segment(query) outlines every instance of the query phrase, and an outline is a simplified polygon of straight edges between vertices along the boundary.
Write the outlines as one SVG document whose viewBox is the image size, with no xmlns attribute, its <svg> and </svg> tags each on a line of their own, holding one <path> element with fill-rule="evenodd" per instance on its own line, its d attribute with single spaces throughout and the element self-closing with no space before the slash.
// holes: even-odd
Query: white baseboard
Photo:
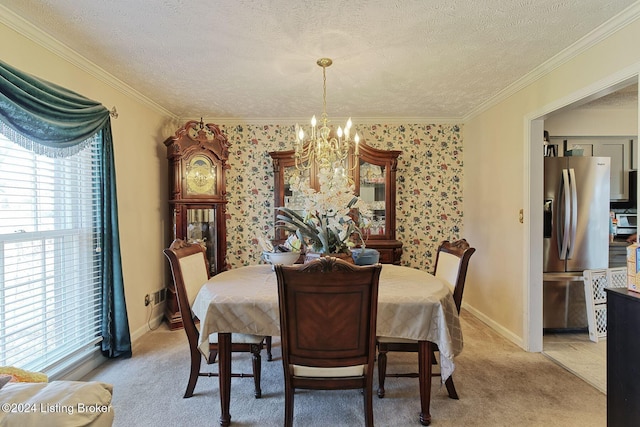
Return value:
<svg viewBox="0 0 640 427">
<path fill-rule="evenodd" d="M 489 327 L 508 340 L 512 342 L 516 345 L 526 350 L 523 339 L 504 327 L 471 306 L 467 304 L 463 303 L 462 307 L 467 311 L 484 323 Z"/>
<path fill-rule="evenodd" d="M 157 314 L 145 324 L 139 328 L 131 334 L 131 338 L 132 344 L 145 334 L 153 329 L 157 328 L 162 322 L 164 318 L 164 305 L 158 305 L 158 314 Z"/>
</svg>

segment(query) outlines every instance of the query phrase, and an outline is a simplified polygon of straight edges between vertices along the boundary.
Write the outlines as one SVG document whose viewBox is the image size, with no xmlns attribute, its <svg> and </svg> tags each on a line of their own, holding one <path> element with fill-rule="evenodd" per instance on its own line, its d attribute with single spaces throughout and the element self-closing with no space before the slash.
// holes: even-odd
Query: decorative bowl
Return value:
<svg viewBox="0 0 640 427">
<path fill-rule="evenodd" d="M 273 252 L 263 251 L 263 259 L 267 262 L 273 264 L 293 265 L 297 261 L 300 256 L 300 252 Z"/>
<path fill-rule="evenodd" d="M 356 265 L 371 265 L 375 264 L 379 262 L 380 253 L 376 249 L 365 248 L 364 250 L 360 248 L 351 249 L 353 259 Z"/>
</svg>

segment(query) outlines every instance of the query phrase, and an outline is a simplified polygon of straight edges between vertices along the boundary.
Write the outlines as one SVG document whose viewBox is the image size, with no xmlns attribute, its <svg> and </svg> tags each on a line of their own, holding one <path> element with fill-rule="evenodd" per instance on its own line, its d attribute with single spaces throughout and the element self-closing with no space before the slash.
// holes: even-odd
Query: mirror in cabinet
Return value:
<svg viewBox="0 0 640 427">
<path fill-rule="evenodd" d="M 385 170 L 383 166 L 374 165 L 360 160 L 360 179 L 359 183 L 360 193 L 360 198 L 367 203 L 372 212 L 371 225 L 367 231 L 369 236 L 377 236 L 384 235 L 386 230 L 386 209 L 385 202 L 386 198 L 385 193 Z"/>
<path fill-rule="evenodd" d="M 361 143 L 359 150 L 358 164 L 353 172 L 356 192 L 370 207 L 373 215 L 371 225 L 367 232 L 366 247 L 378 250 L 380 254 L 380 262 L 387 263 L 399 264 L 402 252 L 402 243 L 396 239 L 396 182 L 397 160 L 402 151 L 388 150 L 380 150 Z"/>
<path fill-rule="evenodd" d="M 380 254 L 380 262 L 399 264 L 402 252 L 402 243 L 396 239 L 395 225 L 396 221 L 396 178 L 397 160 L 402 151 L 379 150 L 360 142 L 357 157 L 349 156 L 350 164 L 345 164 L 345 170 L 354 184 L 355 194 L 365 201 L 371 209 L 373 214 L 371 225 L 365 232 L 366 247 L 378 250 Z M 274 174 L 274 207 L 287 207 L 295 210 L 302 209 L 295 192 L 291 192 L 290 179 L 295 176 L 299 176 L 304 180 L 308 181 L 311 188 L 319 190 L 318 169 L 314 164 L 310 169 L 299 171 L 296 167 L 294 158 L 295 150 L 269 152 L 273 162 Z M 274 243 L 282 243 L 286 238 L 286 231 L 276 227 Z M 275 222 L 277 213 L 277 209 L 273 216 Z"/>
<path fill-rule="evenodd" d="M 197 243 L 205 247 L 210 277 L 226 269 L 226 195 L 225 172 L 228 168 L 228 141 L 216 124 L 205 124 L 201 121 L 188 122 L 171 137 L 164 142 L 167 148 L 167 156 L 169 163 L 169 204 L 172 220 L 172 239 L 180 239 L 193 243 Z M 182 320 L 172 279 L 167 286 L 167 298 L 165 314 L 170 329 L 182 328 Z"/>
<path fill-rule="evenodd" d="M 303 180 L 308 181 L 310 188 L 318 189 L 319 185 L 317 181 L 317 171 L 314 169 L 308 169 L 300 171 L 296 168 L 294 158 L 295 150 L 288 150 L 286 151 L 275 151 L 269 153 L 272 159 L 274 174 L 274 221 L 276 220 L 277 210 L 278 207 L 286 207 L 298 210 L 294 207 L 298 205 L 297 196 L 292 190 L 291 180 L 294 176 L 298 176 Z M 274 243 L 281 244 L 287 239 L 287 232 L 276 227 Z"/>
</svg>

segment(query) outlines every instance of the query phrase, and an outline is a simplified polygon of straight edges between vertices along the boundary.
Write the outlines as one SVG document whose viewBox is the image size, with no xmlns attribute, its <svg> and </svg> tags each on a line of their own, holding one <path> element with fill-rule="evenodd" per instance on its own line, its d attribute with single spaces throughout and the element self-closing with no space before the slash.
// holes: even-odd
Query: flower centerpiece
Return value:
<svg viewBox="0 0 640 427">
<path fill-rule="evenodd" d="M 354 186 L 344 172 L 343 168 L 338 166 L 333 169 L 329 168 L 321 168 L 318 173 L 319 191 L 310 188 L 307 182 L 300 179 L 299 175 L 295 174 L 291 177 L 289 184 L 294 194 L 294 204 L 287 207 L 278 207 L 277 221 L 276 226 L 297 235 L 309 250 L 322 254 L 351 254 L 350 249 L 358 243 L 364 248 L 363 231 L 368 225 L 371 212 L 366 203 L 354 194 Z"/>
</svg>

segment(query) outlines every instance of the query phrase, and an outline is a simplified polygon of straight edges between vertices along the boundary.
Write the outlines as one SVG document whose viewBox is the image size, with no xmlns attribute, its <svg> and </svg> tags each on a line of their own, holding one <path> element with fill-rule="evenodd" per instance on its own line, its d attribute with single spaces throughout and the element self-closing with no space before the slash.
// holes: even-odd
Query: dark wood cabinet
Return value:
<svg viewBox="0 0 640 427">
<path fill-rule="evenodd" d="M 402 151 L 380 150 L 369 146 L 364 143 L 359 143 L 359 156 L 349 156 L 350 164 L 345 165 L 350 177 L 354 182 L 356 194 L 369 204 L 373 212 L 373 222 L 368 234 L 366 246 L 378 250 L 380 254 L 380 262 L 387 263 L 399 264 L 402 253 L 402 243 L 396 239 L 396 175 L 398 158 Z M 274 207 L 287 206 L 295 195 L 291 191 L 289 180 L 296 171 L 294 156 L 294 150 L 269 152 L 273 162 L 274 174 Z M 311 188 L 318 190 L 319 186 L 316 170 L 314 166 L 310 169 L 303 172 L 303 179 L 307 180 Z M 286 237 L 284 230 L 275 229 L 275 241 L 283 241 Z"/>
<path fill-rule="evenodd" d="M 172 220 L 173 238 L 199 243 L 206 248 L 210 277 L 226 269 L 226 195 L 225 172 L 228 167 L 228 153 L 229 143 L 217 125 L 194 121 L 189 121 L 164 143 L 167 148 L 167 156 L 169 163 L 169 204 Z M 168 286 L 165 316 L 171 330 L 183 327 L 173 282 Z"/>
<path fill-rule="evenodd" d="M 607 427 L 623 427 L 640 425 L 640 352 L 640 294 L 628 290 L 624 288 L 606 289 L 607 295 Z"/>
</svg>

